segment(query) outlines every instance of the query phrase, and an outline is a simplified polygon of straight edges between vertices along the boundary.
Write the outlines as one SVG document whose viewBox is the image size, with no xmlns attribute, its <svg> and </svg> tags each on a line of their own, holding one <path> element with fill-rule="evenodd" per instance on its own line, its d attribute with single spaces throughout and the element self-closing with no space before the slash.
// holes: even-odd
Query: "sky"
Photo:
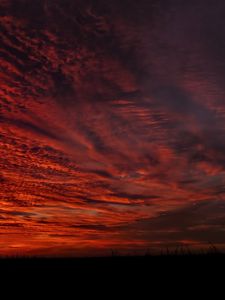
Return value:
<svg viewBox="0 0 225 300">
<path fill-rule="evenodd" d="M 112 1 L 96 0 L 0 0 L 0 255 L 32 255 L 65 256 L 110 255 L 111 251 L 118 251 L 122 253 L 138 253 L 176 247 L 205 248 L 211 243 L 220 249 L 225 246 L 225 53 L 225 2 L 221 0 L 116 0 Z"/>
</svg>

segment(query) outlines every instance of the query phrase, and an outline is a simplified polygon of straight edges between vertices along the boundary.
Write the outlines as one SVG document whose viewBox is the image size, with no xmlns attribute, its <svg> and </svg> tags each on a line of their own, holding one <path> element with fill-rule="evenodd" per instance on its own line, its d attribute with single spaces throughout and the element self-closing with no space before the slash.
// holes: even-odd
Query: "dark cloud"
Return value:
<svg viewBox="0 0 225 300">
<path fill-rule="evenodd" d="M 18 127 L 28 131 L 34 132 L 36 134 L 43 136 L 45 136 L 52 139 L 58 139 L 58 137 L 57 133 L 52 133 L 54 132 L 49 131 L 43 127 L 42 127 L 39 125 L 33 124 L 29 122 L 17 119 L 12 120 L 14 121 L 9 120 L 9 122 L 13 124 L 11 125 L 15 125 L 18 126 Z M 4 120 L 7 122 L 8 120 Z"/>
<path fill-rule="evenodd" d="M 11 223 L 3 222 L 5 223 L 0 223 L 0 227 L 5 227 L 10 228 L 19 227 L 17 228 L 22 227 L 23 227 L 23 224 L 21 223 Z"/>
<path fill-rule="evenodd" d="M 107 226 L 103 225 L 99 224 L 100 225 L 96 224 L 98 225 L 87 225 L 83 224 L 85 225 L 72 225 L 70 226 L 71 228 L 88 230 L 103 231 L 108 231 L 111 229 Z"/>
<path fill-rule="evenodd" d="M 66 104 L 71 104 L 76 103 L 77 100 L 76 97 L 73 80 L 67 77 L 69 76 L 64 75 L 62 71 L 60 69 L 53 72 L 52 72 L 51 76 L 53 83 L 53 95 L 54 99 L 58 100 L 61 104 L 65 105 Z"/>
<path fill-rule="evenodd" d="M 112 179 L 113 177 L 113 175 L 108 172 L 104 170 L 90 170 L 91 173 L 94 173 L 104 178 L 107 178 Z"/>
<path fill-rule="evenodd" d="M 139 237 L 149 241 L 159 241 L 165 245 L 169 242 L 173 242 L 174 244 L 184 243 L 188 244 L 189 242 L 193 244 L 196 242 L 202 244 L 206 244 L 210 242 L 223 244 L 225 243 L 224 232 L 225 228 L 224 227 L 225 205 L 223 200 L 206 200 L 201 202 L 188 205 L 181 209 L 177 209 L 170 212 L 160 214 L 160 215 L 154 218 L 137 221 L 137 222 L 122 229 L 126 232 L 126 230 L 138 234 Z"/>
<path fill-rule="evenodd" d="M 26 212 L 18 211 L 11 211 L 7 213 L 11 214 L 10 215 L 14 216 L 29 217 L 35 216 L 35 213 Z"/>
<path fill-rule="evenodd" d="M 152 194 L 154 195 L 146 195 L 140 194 L 124 193 L 115 193 L 111 195 L 119 198 L 122 198 L 134 200 L 139 200 L 144 199 L 148 200 L 155 199 L 159 198 L 159 196 Z"/>
</svg>

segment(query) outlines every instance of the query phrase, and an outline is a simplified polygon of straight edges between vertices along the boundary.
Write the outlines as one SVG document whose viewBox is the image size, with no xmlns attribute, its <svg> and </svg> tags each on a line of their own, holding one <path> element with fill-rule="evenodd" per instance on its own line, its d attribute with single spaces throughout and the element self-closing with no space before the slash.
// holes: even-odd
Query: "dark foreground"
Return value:
<svg viewBox="0 0 225 300">
<path fill-rule="evenodd" d="M 32 290 L 32 295 L 39 293 L 44 295 L 46 289 L 57 294 L 61 291 L 63 295 L 63 299 L 70 299 L 70 296 L 65 297 L 65 293 L 75 296 L 81 293 L 83 297 L 94 293 L 98 296 L 100 292 L 104 295 L 114 295 L 113 299 L 121 294 L 121 287 L 124 291 L 126 296 L 128 292 L 132 294 L 134 290 L 138 290 L 138 299 L 160 299 L 149 297 L 155 293 L 162 295 L 173 295 L 178 294 L 179 298 L 183 294 L 191 293 L 190 298 L 196 293 L 192 294 L 192 288 L 200 290 L 200 295 L 209 288 L 213 290 L 213 299 L 221 299 L 214 296 L 216 291 L 223 290 L 224 284 L 225 254 L 213 253 L 215 254 L 195 255 L 197 254 L 183 255 L 134 256 L 99 257 L 93 258 L 10 258 L 0 259 L 0 287 L 7 287 L 7 293 L 11 293 L 21 291 L 22 295 L 27 291 Z M 148 296 L 143 298 L 139 295 L 144 289 Z"/>
<path fill-rule="evenodd" d="M 162 272 L 170 274 L 172 269 L 182 270 L 187 269 L 198 271 L 211 268 L 216 269 L 224 269 L 225 265 L 225 254 L 217 253 L 213 253 L 211 254 L 193 254 L 177 255 L 173 254 L 169 255 L 147 256 L 132 256 L 98 257 L 72 258 L 40 258 L 36 257 L 28 258 L 4 258 L 0 259 L 0 271 L 5 274 L 8 272 L 11 274 L 19 272 L 21 274 L 23 273 L 32 274 L 33 271 L 35 274 L 39 273 L 43 275 L 53 275 L 60 271 L 60 275 L 63 272 L 70 272 L 77 276 L 83 276 L 99 274 L 100 276 L 112 271 L 119 275 L 132 272 L 150 272 L 154 271 L 155 276 L 158 273 L 162 275 Z"/>
</svg>

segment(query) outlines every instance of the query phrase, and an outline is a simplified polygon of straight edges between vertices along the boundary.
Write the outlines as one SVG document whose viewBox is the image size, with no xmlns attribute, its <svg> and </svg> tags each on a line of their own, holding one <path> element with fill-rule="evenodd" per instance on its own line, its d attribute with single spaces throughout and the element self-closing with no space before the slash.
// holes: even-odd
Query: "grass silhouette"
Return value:
<svg viewBox="0 0 225 300">
<path fill-rule="evenodd" d="M 37 278 L 35 282 L 47 283 L 50 281 L 54 283 L 59 281 L 59 286 L 62 281 L 71 282 L 77 286 L 77 282 L 81 282 L 86 288 L 86 282 L 97 282 L 97 287 L 100 282 L 110 283 L 117 282 L 124 282 L 124 280 L 146 280 L 147 284 L 150 282 L 174 282 L 175 277 L 177 281 L 189 276 L 189 280 L 182 280 L 188 284 L 191 279 L 198 283 L 199 278 L 210 276 L 223 272 L 225 265 L 225 253 L 219 251 L 211 246 L 209 250 L 193 251 L 187 248 L 180 247 L 173 250 L 166 249 L 158 254 L 152 254 L 148 251 L 143 255 L 122 255 L 114 251 L 111 256 L 99 257 L 48 257 L 22 256 L 0 257 L 0 277 L 6 279 L 10 282 L 12 277 L 17 278 L 23 278 L 24 282 Z"/>
</svg>

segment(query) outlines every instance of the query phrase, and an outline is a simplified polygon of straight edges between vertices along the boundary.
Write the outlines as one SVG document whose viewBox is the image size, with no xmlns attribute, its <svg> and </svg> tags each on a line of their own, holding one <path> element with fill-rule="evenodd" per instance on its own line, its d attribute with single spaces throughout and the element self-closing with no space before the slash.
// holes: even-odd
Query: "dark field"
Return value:
<svg viewBox="0 0 225 300">
<path fill-rule="evenodd" d="M 213 289 L 213 293 L 215 297 L 215 291 L 222 295 L 219 291 L 223 288 L 225 260 L 225 254 L 221 253 L 210 253 L 180 254 L 170 253 L 168 254 L 153 256 L 123 256 L 101 257 L 69 258 L 40 258 L 36 257 L 28 258 L 5 258 L 0 260 L 1 287 L 7 286 L 7 293 L 14 293 L 18 291 L 15 287 L 16 284 L 23 296 L 25 291 L 30 296 L 29 288 L 32 290 L 32 295 L 38 294 L 42 296 L 47 288 L 48 292 L 58 294 L 58 290 L 64 299 L 70 299 L 71 296 L 79 299 L 79 295 L 87 296 L 100 295 L 114 298 L 121 294 L 121 288 L 123 291 L 123 295 L 127 297 L 127 293 L 132 294 L 136 292 L 139 299 L 151 299 L 156 292 L 159 297 L 166 295 L 176 295 L 180 298 L 183 295 L 189 293 L 190 297 L 196 294 L 196 288 L 201 294 L 209 289 Z M 211 299 L 221 299 L 216 297 Z"/>
<path fill-rule="evenodd" d="M 135 276 L 137 276 L 138 272 L 154 271 L 154 275 L 163 275 L 162 271 L 169 274 L 173 268 L 181 269 L 192 269 L 203 271 L 203 269 L 216 268 L 224 268 L 225 264 L 225 253 L 196 253 L 192 254 L 172 253 L 168 253 L 170 254 L 138 256 L 123 256 L 101 257 L 68 258 L 45 258 L 35 257 L 25 258 L 21 257 L 5 258 L 0 259 L 0 270 L 3 271 L 26 273 L 34 272 L 36 273 L 53 275 L 60 271 L 71 272 L 76 276 L 93 275 L 97 273 L 101 275 L 101 276 L 112 271 L 120 276 L 126 273 L 135 272 Z"/>
</svg>

